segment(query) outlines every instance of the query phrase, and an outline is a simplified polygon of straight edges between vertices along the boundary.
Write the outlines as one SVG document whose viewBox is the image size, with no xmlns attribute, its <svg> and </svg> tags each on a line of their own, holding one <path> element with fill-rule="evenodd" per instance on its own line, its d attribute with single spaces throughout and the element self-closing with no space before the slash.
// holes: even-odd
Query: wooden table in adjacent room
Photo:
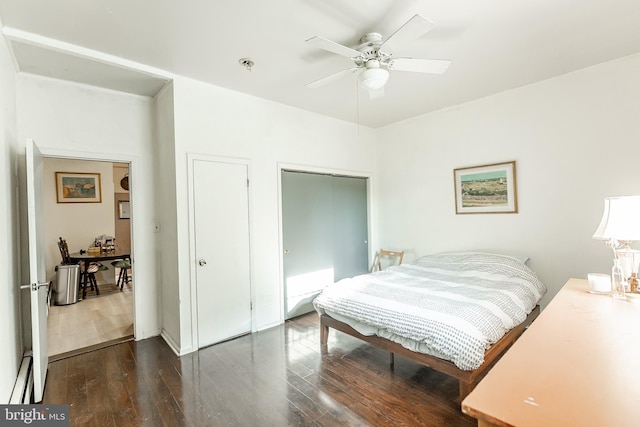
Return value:
<svg viewBox="0 0 640 427">
<path fill-rule="evenodd" d="M 86 269 L 91 262 L 109 261 L 116 260 L 130 260 L 130 253 L 116 249 L 112 251 L 103 251 L 99 253 L 78 252 L 70 254 L 70 260 L 73 262 L 82 262 L 82 269 L 86 271 Z M 87 287 L 88 275 L 84 273 L 81 285 L 83 290 L 82 298 L 86 298 L 86 291 Z"/>
<path fill-rule="evenodd" d="M 570 279 L 528 329 L 461 404 L 463 412 L 476 418 L 479 426 L 639 426 L 640 420 L 640 298 L 633 296 L 625 300 L 617 300 L 606 294 L 590 294 L 587 280 Z"/>
</svg>

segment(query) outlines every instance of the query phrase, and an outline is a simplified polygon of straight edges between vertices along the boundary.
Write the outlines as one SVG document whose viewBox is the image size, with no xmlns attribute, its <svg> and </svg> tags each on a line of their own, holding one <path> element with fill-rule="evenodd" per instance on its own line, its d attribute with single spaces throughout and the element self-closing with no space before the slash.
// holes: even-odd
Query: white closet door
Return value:
<svg viewBox="0 0 640 427">
<path fill-rule="evenodd" d="M 197 316 L 198 344 L 199 348 L 250 332 L 251 328 L 250 254 L 249 246 L 248 175 L 247 165 L 241 164 L 199 160 L 194 160 L 193 168 L 195 225 L 195 236 L 197 295 Z"/>
</svg>

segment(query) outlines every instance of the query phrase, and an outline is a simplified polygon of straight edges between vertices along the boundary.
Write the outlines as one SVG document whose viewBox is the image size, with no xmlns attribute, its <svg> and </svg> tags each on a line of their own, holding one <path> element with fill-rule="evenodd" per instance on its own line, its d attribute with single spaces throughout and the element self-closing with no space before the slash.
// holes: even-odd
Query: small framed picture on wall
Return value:
<svg viewBox="0 0 640 427">
<path fill-rule="evenodd" d="M 518 213 L 516 181 L 516 161 L 454 169 L 456 214 L 501 213 Z"/>
<path fill-rule="evenodd" d="M 119 219 L 130 219 L 130 202 L 127 200 L 122 200 L 124 201 L 119 201 Z"/>
</svg>

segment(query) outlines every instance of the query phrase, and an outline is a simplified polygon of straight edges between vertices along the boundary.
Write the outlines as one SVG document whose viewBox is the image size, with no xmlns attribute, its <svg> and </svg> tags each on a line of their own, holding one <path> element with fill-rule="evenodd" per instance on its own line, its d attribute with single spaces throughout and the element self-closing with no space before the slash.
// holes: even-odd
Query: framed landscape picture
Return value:
<svg viewBox="0 0 640 427">
<path fill-rule="evenodd" d="M 456 214 L 495 213 L 518 213 L 516 182 L 516 161 L 455 169 L 454 170 Z"/>
<path fill-rule="evenodd" d="M 62 172 L 56 172 L 56 181 L 57 203 L 101 203 L 101 185 L 99 173 L 84 173 Z"/>
</svg>

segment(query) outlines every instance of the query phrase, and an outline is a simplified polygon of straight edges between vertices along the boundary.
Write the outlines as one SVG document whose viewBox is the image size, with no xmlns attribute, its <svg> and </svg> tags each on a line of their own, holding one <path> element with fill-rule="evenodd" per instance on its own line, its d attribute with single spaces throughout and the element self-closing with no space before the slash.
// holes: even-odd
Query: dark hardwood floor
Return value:
<svg viewBox="0 0 640 427">
<path fill-rule="evenodd" d="M 212 346 L 178 358 L 160 337 L 137 342 L 131 341 L 50 363 L 43 404 L 70 404 L 71 426 L 380 426 L 475 426 L 475 420 L 463 414 L 456 400 L 458 389 L 456 380 L 396 355 L 395 370 L 389 370 L 389 354 L 339 332 L 331 330 L 327 355 L 320 354 L 318 315 L 314 313 L 288 321 L 283 325 Z"/>
</svg>

